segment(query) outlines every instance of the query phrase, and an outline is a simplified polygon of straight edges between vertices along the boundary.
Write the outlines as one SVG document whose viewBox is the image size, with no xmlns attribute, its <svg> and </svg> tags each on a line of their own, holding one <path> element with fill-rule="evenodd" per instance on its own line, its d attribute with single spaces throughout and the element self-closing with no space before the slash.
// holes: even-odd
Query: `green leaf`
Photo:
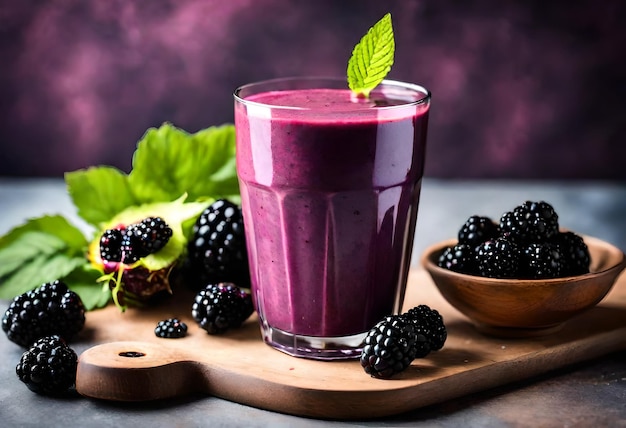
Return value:
<svg viewBox="0 0 626 428">
<path fill-rule="evenodd" d="M 140 203 L 149 203 L 174 200 L 186 193 L 188 201 L 197 201 L 209 198 L 215 199 L 239 194 L 235 162 L 235 129 L 231 124 L 207 128 L 194 134 L 190 134 L 166 122 L 159 128 L 149 129 L 139 143 L 133 157 L 133 168 L 129 176 L 129 183 L 134 194 Z"/>
<path fill-rule="evenodd" d="M 16 271 L 23 265 L 39 257 L 46 257 L 65 249 L 66 245 L 62 240 L 53 235 L 41 232 L 29 231 L 22 234 L 10 244 L 0 250 L 0 278 L 8 275 Z"/>
<path fill-rule="evenodd" d="M 66 245 L 76 251 L 82 251 L 87 244 L 87 240 L 79 229 L 69 223 L 67 219 L 59 215 L 46 215 L 44 216 L 30 219 L 25 223 L 12 229 L 0 238 L 0 250 L 4 249 L 25 234 L 29 232 L 43 232 L 56 237 L 65 242 Z"/>
<path fill-rule="evenodd" d="M 102 273 L 88 264 L 84 264 L 75 269 L 63 279 L 70 289 L 77 293 L 81 298 L 86 310 L 90 310 L 106 306 L 111 301 L 111 293 L 107 286 L 103 286 L 97 282 Z"/>
<path fill-rule="evenodd" d="M 169 266 L 177 260 L 184 252 L 187 241 L 183 228 L 183 223 L 187 223 L 191 219 L 197 218 L 200 214 L 209 204 L 211 200 L 200 202 L 185 202 L 186 195 L 184 195 L 173 202 L 159 202 L 157 203 L 132 206 L 120 213 L 103 226 L 105 228 L 112 227 L 118 224 L 128 224 L 137 222 L 149 216 L 157 216 L 162 218 L 172 230 L 173 233 L 168 242 L 163 248 L 156 253 L 141 259 L 140 263 L 150 270 L 158 270 Z"/>
<path fill-rule="evenodd" d="M 360 41 L 354 48 L 351 56 L 348 62 L 347 73 L 348 83 L 349 87 L 355 95 L 367 98 L 372 90 L 384 80 L 394 62 L 395 44 L 391 17 L 391 13 L 387 13 L 362 37 Z"/>
<path fill-rule="evenodd" d="M 137 203 L 129 187 L 128 176 L 116 168 L 108 166 L 98 166 L 66 173 L 65 179 L 69 194 L 80 216 L 88 223 L 98 228 L 103 223 L 107 221 L 127 207 Z"/>
<path fill-rule="evenodd" d="M 86 262 L 85 258 L 75 257 L 69 257 L 66 255 L 57 253 L 52 255 L 46 254 L 40 254 L 22 264 L 19 270 L 15 271 L 9 276 L 2 278 L 0 285 L 0 298 L 9 299 L 24 293 L 37 287 L 44 283 L 54 281 L 67 275 L 80 265 L 84 265 Z"/>
</svg>

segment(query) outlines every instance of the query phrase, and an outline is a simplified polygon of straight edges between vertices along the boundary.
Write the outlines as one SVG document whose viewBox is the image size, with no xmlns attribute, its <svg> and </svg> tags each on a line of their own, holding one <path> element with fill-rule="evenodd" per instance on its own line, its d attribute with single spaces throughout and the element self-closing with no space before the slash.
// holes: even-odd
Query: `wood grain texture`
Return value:
<svg viewBox="0 0 626 428">
<path fill-rule="evenodd" d="M 209 336 L 190 317 L 193 294 L 179 290 L 167 301 L 149 308 L 129 310 L 122 314 L 113 306 L 88 313 L 85 333 L 99 345 L 87 350 L 80 356 L 77 377 L 77 390 L 83 395 L 106 400 L 135 401 L 153 400 L 195 392 L 200 392 L 256 407 L 295 415 L 326 419 L 361 419 L 392 415 L 524 379 L 626 347 L 626 274 L 620 277 L 612 290 L 599 305 L 565 323 L 558 332 L 543 337 L 511 339 L 489 337 L 479 333 L 469 321 L 444 300 L 425 271 L 416 269 L 410 273 L 405 308 L 424 303 L 440 311 L 444 317 L 450 335 L 443 349 L 413 363 L 407 370 L 390 380 L 374 379 L 365 374 L 357 361 L 320 362 L 292 357 L 270 348 L 262 342 L 256 318 L 252 317 L 239 329 L 222 336 Z M 181 339 L 159 339 L 154 334 L 154 328 L 159 320 L 177 316 L 189 325 L 188 336 Z M 123 357 L 118 354 L 131 351 L 144 353 L 143 357 Z"/>
</svg>

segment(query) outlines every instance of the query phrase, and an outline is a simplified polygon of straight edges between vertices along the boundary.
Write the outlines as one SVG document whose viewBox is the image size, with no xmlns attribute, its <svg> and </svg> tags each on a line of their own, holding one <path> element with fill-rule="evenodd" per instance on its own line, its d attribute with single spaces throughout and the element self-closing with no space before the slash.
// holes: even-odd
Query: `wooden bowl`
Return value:
<svg viewBox="0 0 626 428">
<path fill-rule="evenodd" d="M 422 256 L 421 263 L 430 274 L 441 294 L 451 305 L 471 320 L 479 331 L 486 334 L 503 337 L 524 337 L 545 335 L 555 332 L 569 319 L 591 308 L 601 301 L 611 289 L 619 275 L 626 266 L 626 258 L 621 250 L 608 243 L 592 237 L 583 236 L 591 257 L 590 273 L 577 276 L 553 279 L 496 279 L 458 273 L 437 266 L 438 259 L 446 247 L 456 244 L 456 240 L 449 240 L 429 247 Z"/>
</svg>

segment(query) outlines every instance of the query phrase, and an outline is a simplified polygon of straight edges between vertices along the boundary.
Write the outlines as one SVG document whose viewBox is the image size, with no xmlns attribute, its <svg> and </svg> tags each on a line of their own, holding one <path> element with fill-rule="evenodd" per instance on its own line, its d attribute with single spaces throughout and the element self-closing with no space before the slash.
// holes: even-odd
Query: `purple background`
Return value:
<svg viewBox="0 0 626 428">
<path fill-rule="evenodd" d="M 0 0 L 0 176 L 61 176 L 63 172 L 98 164 L 116 165 L 127 172 L 135 145 L 147 128 L 168 121 L 189 131 L 233 121 L 232 90 L 238 85 L 261 79 L 297 75 L 344 75 L 348 56 L 361 35 L 388 10 L 392 12 L 396 35 L 396 63 L 388 77 L 422 84 L 434 92 L 426 172 L 431 177 L 579 178 L 626 179 L 626 83 L 626 2 L 620 0 L 556 1 L 418 1 L 152 0 L 148 1 Z"/>
</svg>

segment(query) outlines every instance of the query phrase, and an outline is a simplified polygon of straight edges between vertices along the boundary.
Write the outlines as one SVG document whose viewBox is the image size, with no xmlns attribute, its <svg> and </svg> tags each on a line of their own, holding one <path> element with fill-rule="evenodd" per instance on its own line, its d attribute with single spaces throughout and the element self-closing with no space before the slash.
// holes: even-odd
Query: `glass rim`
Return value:
<svg viewBox="0 0 626 428">
<path fill-rule="evenodd" d="M 283 83 L 294 82 L 300 81 L 305 82 L 322 81 L 339 83 L 343 81 L 346 90 L 349 90 L 346 78 L 327 76 L 305 76 L 301 77 L 293 76 L 262 80 L 238 86 L 233 93 L 234 99 L 241 104 L 269 108 L 277 110 L 290 110 L 307 111 L 311 108 L 302 107 L 279 105 L 247 100 L 239 95 L 242 91 L 263 85 L 275 85 Z M 378 110 L 393 110 L 422 105 L 429 105 L 431 97 L 431 92 L 423 86 L 416 84 L 395 80 L 384 79 L 374 90 L 381 91 L 383 87 L 399 88 L 424 95 L 416 100 L 390 106 L 381 106 L 375 108 Z M 324 90 L 324 86 L 310 87 Z M 282 89 L 268 89 L 268 91 L 274 90 L 279 91 Z M 332 89 L 341 89 L 339 88 L 329 88 Z M 265 92 L 260 90 L 258 93 Z"/>
</svg>

